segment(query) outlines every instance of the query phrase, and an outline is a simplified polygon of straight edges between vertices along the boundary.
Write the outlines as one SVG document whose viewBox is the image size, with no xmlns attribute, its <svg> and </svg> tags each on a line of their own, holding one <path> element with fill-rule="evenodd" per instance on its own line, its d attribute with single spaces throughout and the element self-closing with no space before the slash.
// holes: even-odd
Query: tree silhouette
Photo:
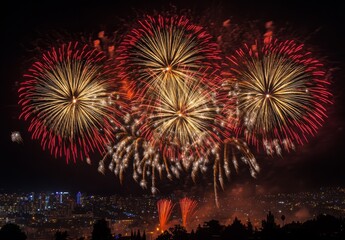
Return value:
<svg viewBox="0 0 345 240">
<path fill-rule="evenodd" d="M 186 229 L 182 226 L 178 224 L 173 227 L 169 228 L 169 233 L 167 230 L 163 232 L 163 233 L 158 236 L 156 240 L 188 240 L 190 239 Z"/>
<path fill-rule="evenodd" d="M 68 235 L 67 231 L 61 232 L 62 231 L 57 231 L 55 234 L 55 240 L 67 240 Z"/>
<path fill-rule="evenodd" d="M 286 224 L 285 224 L 282 229 L 282 232 L 284 237 L 283 239 L 303 240 L 306 239 L 316 239 L 313 235 L 313 234 L 308 233 L 306 229 L 303 227 L 302 223 L 298 222 L 294 222 Z"/>
<path fill-rule="evenodd" d="M 196 239 L 196 235 L 193 229 L 190 234 L 190 240 L 196 240 L 197 238 Z"/>
<path fill-rule="evenodd" d="M 112 238 L 112 236 L 110 228 L 109 228 L 107 223 L 105 219 L 99 219 L 101 220 L 97 220 L 93 226 L 92 237 L 91 239 L 94 240 L 111 240 Z"/>
<path fill-rule="evenodd" d="M 335 217 L 330 215 L 322 214 L 323 215 L 318 215 L 316 219 L 305 221 L 307 222 L 303 223 L 303 227 L 307 232 L 312 233 L 317 239 L 322 237 L 327 235 L 329 239 L 338 239 L 333 236 L 342 232 L 344 233 L 343 225 L 344 223 L 344 219 L 343 222 Z"/>
<path fill-rule="evenodd" d="M 139 229 L 136 231 L 131 230 L 131 232 L 130 239 L 133 240 L 146 240 L 146 234 L 145 230 L 144 230 L 142 235 L 141 236 L 140 229 Z"/>
<path fill-rule="evenodd" d="M 140 240 L 141 240 L 141 236 L 140 229 L 137 230 L 137 235 L 135 239 Z"/>
<path fill-rule="evenodd" d="M 320 240 L 345 240 L 345 217 L 338 218 L 325 214 L 317 216 L 317 218 L 309 220 L 303 223 L 297 222 L 288 223 L 281 227 L 275 221 L 274 215 L 270 212 L 266 215 L 266 219 L 262 221 L 262 229 L 253 228 L 252 224 L 249 219 L 246 226 L 239 219 L 235 218 L 232 224 L 226 226 L 220 225 L 218 220 L 212 220 L 208 222 L 204 222 L 203 226 L 199 225 L 194 233 L 193 229 L 189 235 L 184 228 L 178 225 L 161 234 L 156 240 L 236 240 L 303 240 L 307 239 Z"/>
<path fill-rule="evenodd" d="M 214 238 L 219 238 L 223 228 L 224 227 L 219 224 L 219 221 L 215 220 L 211 220 L 209 221 L 204 223 L 203 227 L 202 227 L 199 225 L 197 229 L 195 234 L 195 238 L 199 240 L 208 240 Z"/>
<path fill-rule="evenodd" d="M 252 235 L 254 232 L 254 228 L 250 220 L 248 220 L 247 225 L 247 230 L 249 235 Z"/>
<path fill-rule="evenodd" d="M 156 238 L 156 240 L 170 240 L 172 236 L 172 234 L 170 234 L 167 230 L 165 231 Z"/>
<path fill-rule="evenodd" d="M 169 229 L 172 234 L 172 240 L 186 240 L 190 239 L 188 237 L 187 230 L 182 226 L 178 224 L 179 225 L 175 225 L 175 227 Z"/>
<path fill-rule="evenodd" d="M 274 215 L 273 215 L 270 210 L 265 220 L 262 221 L 262 230 L 260 235 L 264 238 L 262 239 L 273 240 L 278 239 L 278 237 L 279 231 L 278 233 L 279 226 L 276 224 Z"/>
<path fill-rule="evenodd" d="M 284 214 L 283 216 L 282 214 L 281 219 L 283 223 L 283 227 L 285 224 L 285 220 L 286 218 Z"/>
<path fill-rule="evenodd" d="M 265 231 L 267 230 L 268 231 L 278 228 L 278 226 L 275 222 L 275 220 L 274 216 L 271 212 L 270 210 L 267 216 L 265 221 L 264 219 L 262 222 L 262 230 Z"/>
<path fill-rule="evenodd" d="M 213 235 L 219 235 L 222 229 L 222 227 L 219 222 L 218 220 L 211 220 L 209 221 L 204 223 L 204 226 L 208 229 L 212 236 Z"/>
<path fill-rule="evenodd" d="M 27 238 L 26 234 L 21 230 L 19 226 L 13 223 L 6 223 L 0 230 L 0 239 L 3 240 L 26 240 Z"/>
<path fill-rule="evenodd" d="M 142 240 L 146 240 L 146 231 L 144 230 L 142 238 Z"/>
<path fill-rule="evenodd" d="M 245 225 L 241 223 L 241 221 L 236 218 L 235 218 L 232 224 L 226 227 L 223 232 L 222 234 L 222 238 L 225 239 L 229 239 L 244 240 L 248 238 L 248 233 L 247 229 Z"/>
</svg>

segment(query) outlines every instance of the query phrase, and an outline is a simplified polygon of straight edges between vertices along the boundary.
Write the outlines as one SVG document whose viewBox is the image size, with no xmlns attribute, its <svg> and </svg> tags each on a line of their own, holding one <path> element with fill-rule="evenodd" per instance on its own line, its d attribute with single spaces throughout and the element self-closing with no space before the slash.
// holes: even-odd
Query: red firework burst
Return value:
<svg viewBox="0 0 345 240">
<path fill-rule="evenodd" d="M 206 32 L 203 28 L 192 23 L 185 16 L 180 16 L 166 17 L 159 15 L 156 17 L 147 16 L 145 19 L 138 21 L 137 27 L 133 29 L 124 39 L 117 50 L 117 59 L 119 62 L 118 68 L 121 79 L 130 85 L 130 89 L 134 92 L 145 90 L 147 86 L 152 86 L 161 85 L 172 81 L 177 83 L 183 82 L 185 77 L 193 75 L 197 82 L 200 72 L 215 72 L 219 67 L 217 61 L 220 59 L 217 44 L 212 41 L 212 36 Z"/>
<path fill-rule="evenodd" d="M 255 145 L 262 144 L 269 154 L 276 152 L 280 154 L 282 146 L 287 149 L 294 148 L 294 143 L 301 144 L 305 143 L 310 135 L 314 136 L 326 117 L 326 105 L 331 103 L 331 94 L 328 89 L 330 82 L 329 76 L 323 64 L 308 51 L 303 44 L 299 44 L 292 40 L 282 41 L 267 41 L 261 45 L 256 44 L 251 46 L 246 45 L 242 48 L 237 50 L 235 54 L 229 57 L 230 71 L 234 78 L 228 82 L 230 87 L 229 94 L 237 100 L 237 110 L 229 114 L 229 119 L 237 118 L 237 133 L 244 132 L 249 142 Z"/>
<path fill-rule="evenodd" d="M 45 53 L 35 62 L 24 76 L 25 81 L 22 82 L 19 91 L 19 103 L 23 109 L 19 117 L 30 121 L 29 130 L 32 134 L 32 139 L 40 139 L 43 149 L 48 148 L 51 154 L 57 157 L 65 156 L 66 160 L 86 157 L 96 149 L 101 152 L 103 148 L 113 137 L 112 126 L 117 123 L 115 116 L 121 114 L 120 109 L 123 105 L 119 95 L 115 92 L 114 68 L 102 52 L 76 42 L 64 44 Z"/>
</svg>

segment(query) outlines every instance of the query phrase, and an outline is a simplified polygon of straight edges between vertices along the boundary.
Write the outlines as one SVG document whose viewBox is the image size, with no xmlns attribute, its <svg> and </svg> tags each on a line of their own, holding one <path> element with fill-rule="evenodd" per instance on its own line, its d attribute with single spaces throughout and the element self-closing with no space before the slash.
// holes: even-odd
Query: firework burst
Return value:
<svg viewBox="0 0 345 240">
<path fill-rule="evenodd" d="M 215 86 L 210 87 L 187 80 L 177 87 L 166 84 L 149 91 L 151 97 L 135 94 L 132 100 L 131 114 L 125 116 L 122 126 L 115 129 L 115 142 L 108 146 L 108 151 L 100 162 L 99 170 L 104 173 L 106 162 L 111 158 L 108 166 L 122 181 L 125 170 L 133 166 L 133 177 L 143 188 L 147 188 L 147 180 L 151 177 L 151 193 L 156 194 L 156 188 L 157 172 L 161 180 L 163 173 L 169 180 L 180 177 L 181 172 L 190 174 L 196 183 L 198 173 L 205 174 L 211 166 L 214 176 L 214 188 L 216 203 L 218 207 L 218 186 L 224 187 L 224 176 L 230 179 L 232 163 L 237 172 L 240 161 L 248 165 L 253 178 L 259 170 L 258 166 L 254 157 L 251 153 L 245 142 L 230 136 L 229 129 L 225 123 L 221 110 L 223 103 L 224 94 L 219 92 Z"/>
<path fill-rule="evenodd" d="M 219 132 L 220 128 L 218 126 L 221 121 L 220 115 L 218 114 L 220 110 L 217 104 L 217 99 L 216 92 L 200 84 L 187 80 L 178 86 L 168 84 L 155 88 L 153 92 L 153 98 L 148 98 L 146 103 L 140 105 L 139 109 L 143 109 L 142 120 L 144 123 L 141 129 L 146 138 L 154 145 L 160 145 L 162 153 L 172 161 L 184 159 L 185 160 L 191 155 L 195 155 L 199 157 L 206 151 L 220 141 Z"/>
<path fill-rule="evenodd" d="M 120 77 L 124 80 L 132 81 L 132 87 L 134 91 L 149 86 L 161 85 L 169 82 L 177 85 L 184 82 L 184 78 L 192 76 L 198 81 L 200 70 L 213 73 L 215 65 L 215 60 L 219 60 L 217 45 L 211 41 L 212 37 L 201 27 L 193 24 L 185 17 L 164 17 L 159 15 L 158 17 L 154 17 L 148 16 L 144 19 L 138 22 L 139 26 L 131 31 L 124 39 L 118 49 L 119 57 L 118 55 Z M 212 65 L 212 68 L 208 68 Z"/>
<path fill-rule="evenodd" d="M 113 78 L 113 69 L 109 66 L 103 53 L 84 45 L 76 43 L 68 43 L 45 53 L 39 60 L 35 62 L 24 76 L 25 80 L 19 90 L 19 100 L 22 110 L 20 117 L 30 121 L 29 130 L 32 134 L 32 139 L 40 139 L 43 149 L 48 148 L 55 157 L 64 155 L 66 160 L 86 157 L 96 149 L 101 152 L 105 144 L 112 139 L 112 125 L 117 122 L 115 116 L 120 113 L 117 106 L 121 107 L 119 96 L 114 90 L 115 82 Z"/>
<path fill-rule="evenodd" d="M 275 40 L 268 41 L 263 45 L 254 45 L 250 47 L 246 45 L 232 56 L 228 58 L 231 66 L 230 71 L 236 80 L 231 82 L 232 90 L 229 94 L 237 98 L 237 109 L 234 115 L 238 116 L 238 132 L 244 131 L 246 137 L 251 144 L 257 145 L 261 143 L 269 155 L 274 152 L 281 153 L 281 144 L 287 149 L 294 148 L 294 143 L 303 144 L 310 135 L 314 136 L 326 117 L 326 105 L 331 103 L 330 99 L 331 95 L 328 90 L 329 80 L 321 62 L 311 56 L 311 53 L 306 51 L 304 46 L 291 40 L 282 42 Z"/>
</svg>

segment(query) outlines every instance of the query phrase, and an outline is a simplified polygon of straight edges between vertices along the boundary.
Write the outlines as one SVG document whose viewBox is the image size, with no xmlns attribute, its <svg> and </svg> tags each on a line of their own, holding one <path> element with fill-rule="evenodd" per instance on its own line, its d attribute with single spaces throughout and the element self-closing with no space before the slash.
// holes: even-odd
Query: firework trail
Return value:
<svg viewBox="0 0 345 240">
<path fill-rule="evenodd" d="M 67 162 L 71 157 L 74 161 L 78 158 L 89 157 L 89 153 L 95 150 L 102 151 L 104 147 L 113 137 L 112 131 L 113 125 L 117 123 L 116 116 L 120 114 L 121 100 L 118 93 L 114 92 L 115 84 L 111 63 L 107 61 L 103 53 L 82 44 L 70 42 L 43 54 L 39 60 L 35 62 L 24 76 L 25 81 L 21 83 L 19 91 L 19 103 L 23 109 L 19 117 L 27 121 L 30 119 L 30 125 L 29 130 L 32 134 L 32 139 L 39 139 L 43 149 L 48 148 L 51 154 L 57 157 L 65 156 Z"/>
<path fill-rule="evenodd" d="M 197 81 L 200 74 L 200 68 L 204 72 L 213 72 L 217 67 L 216 61 L 220 59 L 217 45 L 211 41 L 212 37 L 201 27 L 193 24 L 185 16 L 164 17 L 160 15 L 156 17 L 147 16 L 145 19 L 138 21 L 138 27 L 133 29 L 124 39 L 117 50 L 118 54 L 117 60 L 120 62 L 118 68 L 121 79 L 130 81 L 134 92 L 146 90 L 147 86 L 153 87 L 168 83 L 176 85 L 183 83 L 185 78 L 192 76 Z"/>
<path fill-rule="evenodd" d="M 162 199 L 157 201 L 157 208 L 158 212 L 160 229 L 162 233 L 167 229 L 167 225 L 169 221 L 170 216 L 172 212 L 174 205 L 171 200 L 166 199 Z"/>
<path fill-rule="evenodd" d="M 182 226 L 186 228 L 189 222 L 191 217 L 195 214 L 197 205 L 197 201 L 191 199 L 187 197 L 181 198 L 179 202 L 181 211 L 182 219 Z"/>
<path fill-rule="evenodd" d="M 282 41 L 266 39 L 265 44 L 261 45 L 257 44 L 250 46 L 246 45 L 228 58 L 231 66 L 230 71 L 234 78 L 231 84 L 232 90 L 228 93 L 237 99 L 238 105 L 234 115 L 238 116 L 237 132 L 243 131 L 249 143 L 256 145 L 262 144 L 268 154 L 276 153 L 281 154 L 281 145 L 288 150 L 294 147 L 294 143 L 301 144 L 305 143 L 310 135 L 314 136 L 326 117 L 326 105 L 331 103 L 331 94 L 328 90 L 329 80 L 321 62 L 311 56 L 311 52 L 306 51 L 304 46 L 292 40 Z"/>
</svg>

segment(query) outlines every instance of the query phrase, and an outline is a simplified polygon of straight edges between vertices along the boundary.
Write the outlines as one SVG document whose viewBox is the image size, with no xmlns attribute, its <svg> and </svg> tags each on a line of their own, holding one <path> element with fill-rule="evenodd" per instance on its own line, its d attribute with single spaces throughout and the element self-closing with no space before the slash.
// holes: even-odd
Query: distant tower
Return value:
<svg viewBox="0 0 345 240">
<path fill-rule="evenodd" d="M 81 193 L 80 190 L 77 194 L 77 205 L 81 205 Z"/>
<path fill-rule="evenodd" d="M 42 193 L 40 193 L 38 198 L 39 200 L 39 206 L 38 211 L 41 211 L 42 209 Z"/>
<path fill-rule="evenodd" d="M 34 200 L 34 192 L 31 192 L 29 196 L 29 201 L 33 202 Z"/>
<path fill-rule="evenodd" d="M 45 209 L 48 209 L 49 207 L 50 196 L 48 195 L 46 195 L 45 198 Z"/>
</svg>

